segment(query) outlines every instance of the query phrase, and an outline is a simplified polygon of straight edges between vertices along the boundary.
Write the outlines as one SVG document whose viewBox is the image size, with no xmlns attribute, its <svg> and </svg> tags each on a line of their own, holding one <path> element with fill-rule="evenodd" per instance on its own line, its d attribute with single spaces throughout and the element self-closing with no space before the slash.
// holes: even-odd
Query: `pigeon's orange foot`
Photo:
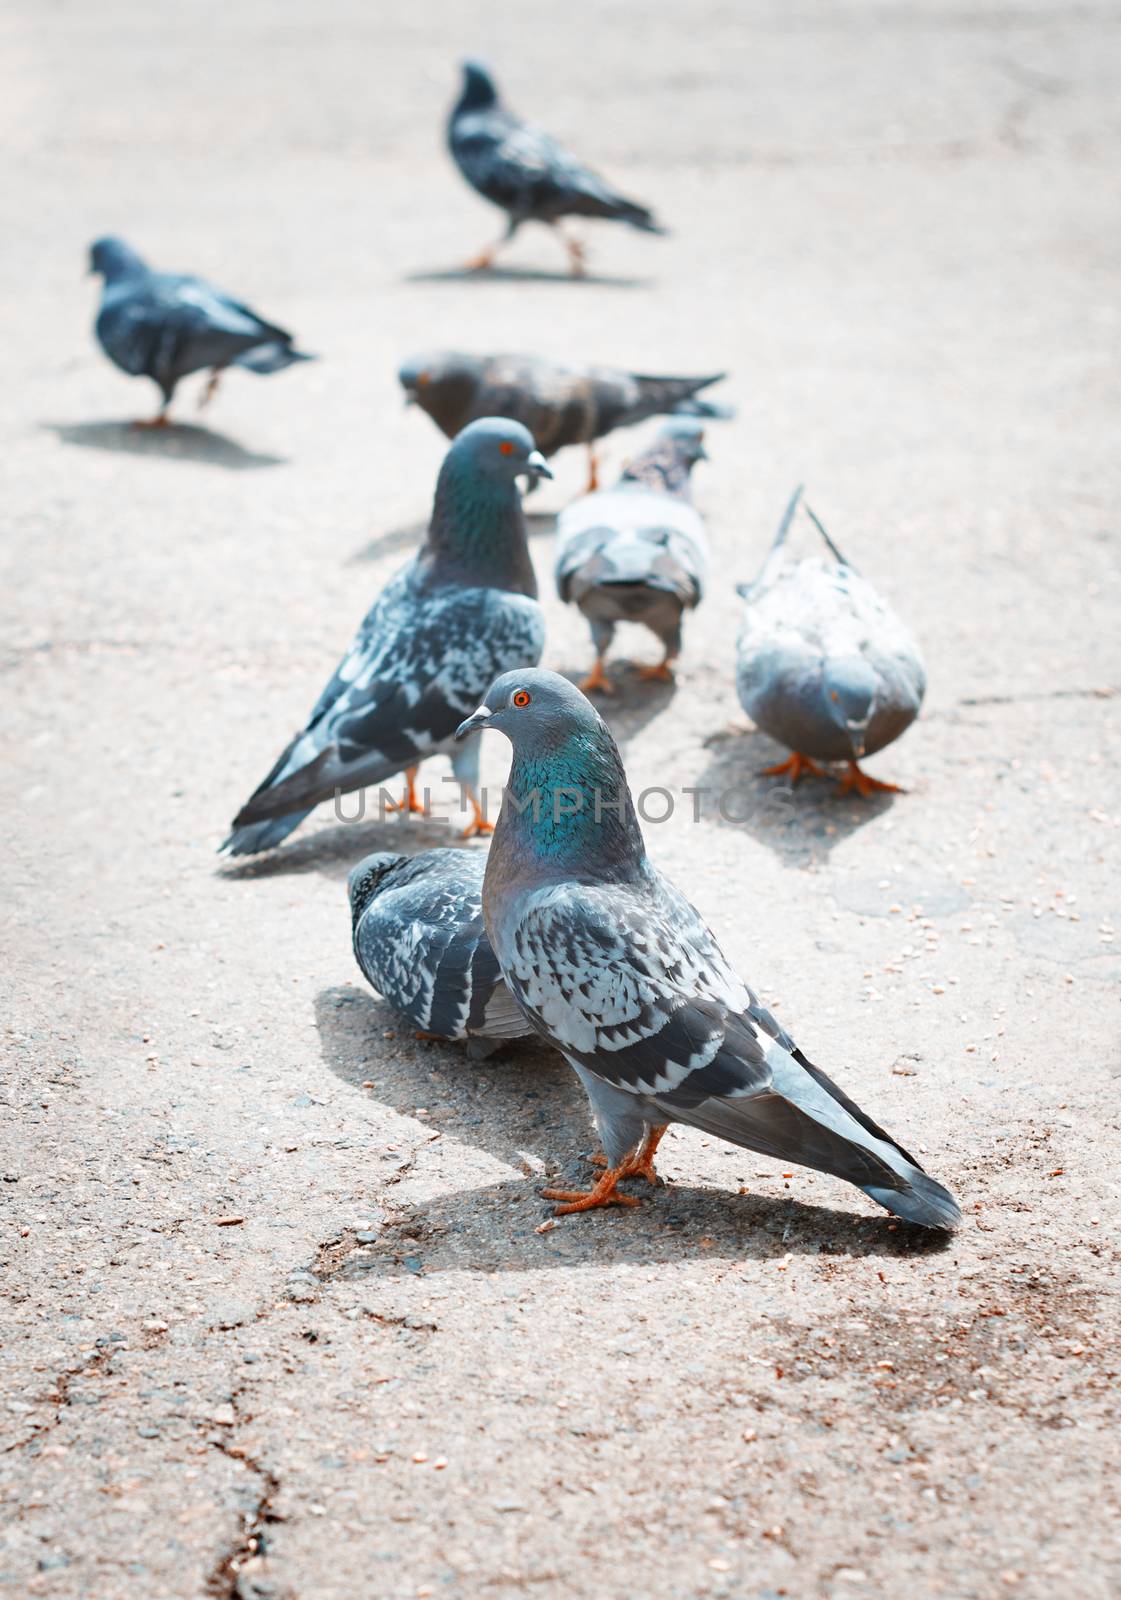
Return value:
<svg viewBox="0 0 1121 1600">
<path fill-rule="evenodd" d="M 467 272 L 480 272 L 489 269 L 493 264 L 496 253 L 496 248 L 492 246 L 485 249 L 465 263 L 463 270 Z"/>
<path fill-rule="evenodd" d="M 564 240 L 566 250 L 568 254 L 571 275 L 575 278 L 581 278 L 586 276 L 587 268 L 587 253 L 586 248 L 582 241 L 566 236 Z"/>
<path fill-rule="evenodd" d="M 802 776 L 808 773 L 815 776 L 826 776 L 824 769 L 810 758 L 794 751 L 787 761 L 762 769 L 762 775 L 769 776 L 790 775 L 792 785 L 796 785 Z"/>
<path fill-rule="evenodd" d="M 138 419 L 132 423 L 132 427 L 137 430 L 161 429 L 170 426 L 170 420 L 165 410 L 161 411 L 156 417 L 149 419 Z"/>
<path fill-rule="evenodd" d="M 594 445 L 589 443 L 588 478 L 585 493 L 597 492 L 599 486 L 598 467 L 598 460 Z"/>
<path fill-rule="evenodd" d="M 863 772 L 855 761 L 849 761 L 847 770 L 840 778 L 841 793 L 845 794 L 854 789 L 862 796 L 866 798 L 877 792 L 901 793 L 905 792 L 900 786 L 878 780 Z"/>
<path fill-rule="evenodd" d="M 406 792 L 401 802 L 389 802 L 386 809 L 391 813 L 400 812 L 406 814 L 425 814 L 425 807 L 417 798 L 416 789 L 417 767 L 406 768 Z"/>
<path fill-rule="evenodd" d="M 418 1040 L 426 1042 L 443 1041 L 443 1036 L 435 1033 L 423 1030 L 414 1030 L 414 1037 Z"/>
<path fill-rule="evenodd" d="M 613 685 L 606 675 L 602 658 L 597 658 L 590 673 L 577 686 L 586 694 L 596 691 L 609 695 L 614 694 L 615 690 Z"/>
<path fill-rule="evenodd" d="M 539 1191 L 544 1198 L 560 1202 L 555 1208 L 555 1216 L 585 1211 L 615 1204 L 633 1206 L 639 1203 L 636 1197 L 617 1193 L 616 1186 L 620 1178 L 625 1175 L 625 1166 L 613 1169 L 607 1168 L 590 1191 L 565 1190 L 549 1188 Z"/>
<path fill-rule="evenodd" d="M 644 667 L 637 673 L 641 681 L 657 681 L 674 682 L 674 677 L 670 658 L 668 657 L 656 665 Z"/>
<path fill-rule="evenodd" d="M 624 1165 L 623 1177 L 642 1176 L 653 1186 L 663 1182 L 655 1171 L 654 1160 L 657 1149 L 668 1128 L 668 1123 L 648 1128 L 641 1144 L 637 1150 Z"/>
<path fill-rule="evenodd" d="M 493 834 L 495 825 L 487 819 L 473 791 L 468 789 L 466 793 L 466 798 L 472 810 L 472 819 L 459 835 L 463 839 L 469 839 L 473 837 Z"/>
</svg>

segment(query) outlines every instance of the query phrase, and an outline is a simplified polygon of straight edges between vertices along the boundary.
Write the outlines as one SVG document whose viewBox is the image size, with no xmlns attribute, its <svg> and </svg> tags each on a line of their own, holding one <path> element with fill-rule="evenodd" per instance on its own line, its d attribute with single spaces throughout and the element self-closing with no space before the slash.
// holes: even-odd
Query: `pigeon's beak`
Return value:
<svg viewBox="0 0 1121 1600">
<path fill-rule="evenodd" d="M 486 706 L 482 705 L 474 713 L 462 722 L 456 730 L 454 737 L 457 742 L 462 740 L 471 734 L 485 727 L 493 712 Z"/>
<path fill-rule="evenodd" d="M 863 723 L 849 723 L 847 726 L 852 745 L 853 759 L 857 761 L 863 758 L 867 731 L 867 725 Z"/>
<path fill-rule="evenodd" d="M 535 450 L 528 457 L 526 463 L 526 472 L 532 481 L 536 481 L 541 478 L 553 479 L 554 476 L 543 455 L 540 451 Z"/>
</svg>

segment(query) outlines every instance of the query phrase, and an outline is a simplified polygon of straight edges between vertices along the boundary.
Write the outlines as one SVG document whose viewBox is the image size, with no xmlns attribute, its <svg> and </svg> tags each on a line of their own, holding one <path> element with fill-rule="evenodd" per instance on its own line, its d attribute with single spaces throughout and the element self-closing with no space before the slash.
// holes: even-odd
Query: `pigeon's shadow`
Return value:
<svg viewBox="0 0 1121 1600">
<path fill-rule="evenodd" d="M 420 271 L 405 275 L 403 282 L 414 284 L 488 284 L 508 282 L 554 284 L 631 289 L 653 287 L 654 279 L 617 275 L 590 273 L 575 277 L 569 271 L 509 266 L 494 266 L 479 270 L 461 267 Z"/>
<path fill-rule="evenodd" d="M 332 1275 L 337 1280 L 464 1270 L 537 1270 L 544 1267 L 678 1261 L 702 1256 L 733 1261 L 780 1258 L 787 1255 L 900 1256 L 944 1245 L 942 1236 L 882 1218 L 776 1197 L 688 1185 L 649 1188 L 641 1179 L 627 1183 L 642 1205 L 576 1216 L 538 1233 L 554 1209 L 537 1191 L 546 1184 L 587 1188 L 592 1169 L 580 1156 L 594 1146 L 584 1094 L 562 1058 L 536 1041 L 514 1041 L 482 1064 L 469 1061 L 462 1046 L 420 1040 L 388 1005 L 353 984 L 324 989 L 316 998 L 316 1020 L 324 1062 L 339 1080 L 411 1119 L 423 1105 L 432 1134 L 469 1145 L 524 1172 L 526 1177 L 448 1193 L 413 1204 L 386 1193 L 387 1222 L 376 1243 L 350 1252 Z M 749 1153 L 723 1147 L 742 1177 L 761 1159 Z"/>
<path fill-rule="evenodd" d="M 344 817 L 348 806 L 353 807 L 354 820 L 337 822 L 256 857 L 224 858 L 217 870 L 220 876 L 231 881 L 255 880 L 277 876 L 315 872 L 334 881 L 345 881 L 352 867 L 366 855 L 379 850 L 409 855 L 444 846 L 463 846 L 457 812 L 447 819 L 438 816 L 402 815 L 379 816 L 379 790 L 375 788 L 341 798 L 339 811 Z M 359 809 L 364 799 L 366 808 L 364 815 Z"/>
<path fill-rule="evenodd" d="M 411 523 L 375 536 L 348 557 L 345 564 L 349 566 L 368 563 L 405 549 L 416 550 L 424 540 L 428 529 L 427 521 Z M 553 535 L 556 523 L 556 513 L 526 512 L 525 519 L 528 539 L 532 540 Z"/>
<path fill-rule="evenodd" d="M 615 659 L 609 663 L 608 674 L 615 693 L 607 695 L 593 691 L 590 699 L 609 726 L 620 749 L 625 749 L 653 719 L 667 709 L 677 691 L 677 684 L 674 680 L 643 679 L 641 665 L 624 659 Z M 578 685 L 584 675 L 578 671 L 567 670 L 564 675 Z"/>
<path fill-rule="evenodd" d="M 249 450 L 228 436 L 197 425 L 174 423 L 164 428 L 140 428 L 131 421 L 94 421 L 83 423 L 47 423 L 42 425 L 66 444 L 139 456 L 214 465 L 230 470 L 249 470 L 286 464 L 288 458 Z"/>
<path fill-rule="evenodd" d="M 712 759 L 697 780 L 699 819 L 744 830 L 776 853 L 785 865 L 802 868 L 823 862 L 835 846 L 889 811 L 896 797 L 881 791 L 865 799 L 853 791 L 843 796 L 832 778 L 804 777 L 795 788 L 786 777 L 765 776 L 762 769 L 785 761 L 790 752 L 756 729 L 746 732 L 719 732 L 704 741 Z"/>
</svg>

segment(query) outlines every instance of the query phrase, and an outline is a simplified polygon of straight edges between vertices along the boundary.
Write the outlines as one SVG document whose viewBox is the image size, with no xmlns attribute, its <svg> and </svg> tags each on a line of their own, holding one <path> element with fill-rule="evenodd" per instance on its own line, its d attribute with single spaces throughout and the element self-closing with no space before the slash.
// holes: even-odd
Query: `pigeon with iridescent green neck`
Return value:
<svg viewBox="0 0 1121 1600">
<path fill-rule="evenodd" d="M 592 705 L 568 680 L 537 669 L 501 675 L 456 737 L 495 727 L 512 742 L 513 761 L 483 883 L 485 926 L 507 986 L 536 1032 L 564 1054 L 585 1087 L 606 1157 L 606 1170 L 589 1191 L 544 1190 L 562 1212 L 635 1201 L 617 1190 L 618 1181 L 638 1172 L 653 1180 L 653 1154 L 669 1123 L 680 1122 L 745 1148 L 841 1177 L 895 1215 L 925 1227 L 950 1230 L 961 1218 L 952 1196 L 805 1055 L 735 972 L 693 905 L 649 862 L 614 738 Z"/>
<path fill-rule="evenodd" d="M 478 753 L 452 747 L 454 730 L 498 670 L 536 664 L 544 645 L 544 625 L 516 479 L 552 476 L 529 432 L 516 422 L 491 417 L 471 425 L 453 443 L 440 470 L 427 538 L 415 558 L 392 578 L 363 621 L 352 644 L 314 706 L 309 719 L 238 814 L 222 849 L 233 855 L 258 853 L 283 841 L 320 801 L 407 773 L 406 810 L 419 810 L 413 787 L 417 766 L 425 758 L 447 750 L 473 816 L 467 834 L 492 831 L 478 804 Z"/>
</svg>

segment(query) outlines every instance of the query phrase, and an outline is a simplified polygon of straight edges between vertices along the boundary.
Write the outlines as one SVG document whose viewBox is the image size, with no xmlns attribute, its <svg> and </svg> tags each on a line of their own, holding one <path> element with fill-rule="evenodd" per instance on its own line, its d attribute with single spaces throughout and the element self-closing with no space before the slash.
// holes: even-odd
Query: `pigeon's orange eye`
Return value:
<svg viewBox="0 0 1121 1600">
<path fill-rule="evenodd" d="M 531 695 L 523 689 L 515 692 L 512 697 L 512 703 L 515 707 L 522 708 L 529 704 L 531 700 Z"/>
<path fill-rule="evenodd" d="M 430 381 L 430 374 L 427 372 L 422 372 L 417 379 L 417 388 L 424 388 Z"/>
<path fill-rule="evenodd" d="M 508 456 L 514 453 L 515 447 L 513 443 L 509 440 L 500 442 L 499 449 L 501 453 Z"/>
<path fill-rule="evenodd" d="M 831 699 L 835 702 L 839 702 L 839 697 L 837 691 L 831 691 Z"/>
</svg>

